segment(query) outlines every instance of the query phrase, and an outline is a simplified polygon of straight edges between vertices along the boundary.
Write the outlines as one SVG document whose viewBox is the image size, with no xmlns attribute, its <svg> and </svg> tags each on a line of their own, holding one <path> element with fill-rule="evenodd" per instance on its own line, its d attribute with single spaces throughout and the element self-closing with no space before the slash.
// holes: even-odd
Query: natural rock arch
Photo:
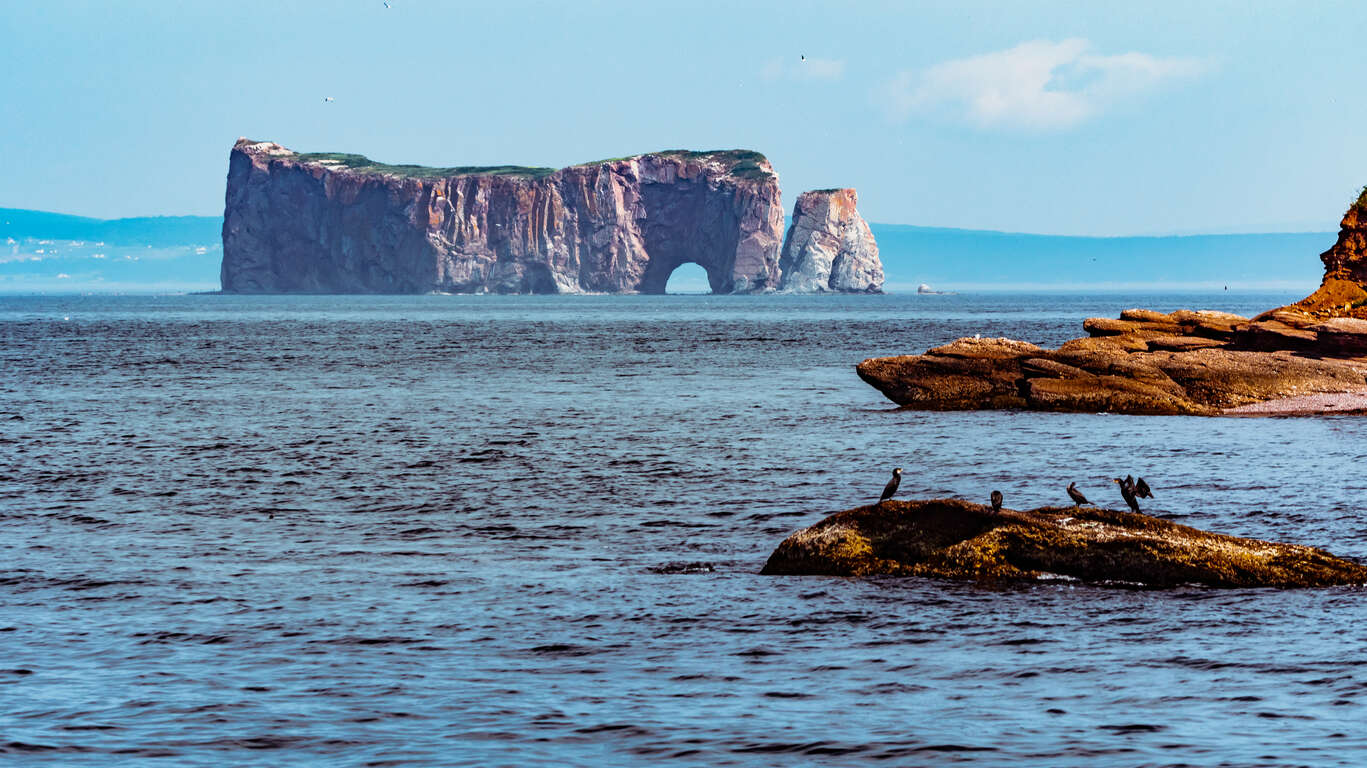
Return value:
<svg viewBox="0 0 1367 768">
<path fill-rule="evenodd" d="M 710 292 L 717 292 L 711 287 L 712 281 L 712 275 L 707 272 L 706 268 L 694 261 L 685 261 L 669 273 L 666 277 L 666 286 L 663 293 L 696 292 L 699 276 L 707 279 Z"/>
<path fill-rule="evenodd" d="M 741 229 L 743 210 L 739 210 L 729 195 L 718 195 L 705 184 L 689 183 L 649 183 L 641 185 L 641 203 L 648 215 L 640 223 L 641 238 L 648 260 L 637 289 L 643 294 L 664 294 L 670 275 L 685 263 L 695 263 L 705 269 L 712 292 L 717 294 L 777 288 L 776 258 L 779 242 L 776 236 L 770 242 L 772 267 L 758 269 L 757 282 L 772 274 L 775 285 L 737 285 L 737 257 L 741 244 Z M 772 229 L 776 233 L 781 231 L 781 219 L 777 219 L 780 227 Z"/>
<path fill-rule="evenodd" d="M 658 295 L 666 294 L 669 280 L 680 267 L 691 264 L 702 268 L 706 275 L 711 292 L 715 294 L 732 293 L 734 284 L 730 270 L 715 263 L 709 264 L 699 259 L 690 258 L 675 260 L 652 256 L 641 281 L 639 292 L 643 294 Z"/>
</svg>

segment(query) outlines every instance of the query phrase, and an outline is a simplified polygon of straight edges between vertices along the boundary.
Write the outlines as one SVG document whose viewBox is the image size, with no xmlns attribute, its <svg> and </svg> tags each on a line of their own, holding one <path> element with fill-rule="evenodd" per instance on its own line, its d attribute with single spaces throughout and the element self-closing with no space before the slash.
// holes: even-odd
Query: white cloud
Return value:
<svg viewBox="0 0 1367 768">
<path fill-rule="evenodd" d="M 841 59 L 828 59 L 801 55 L 794 59 L 778 57 L 769 60 L 762 66 L 760 74 L 766 80 L 789 79 L 810 80 L 825 80 L 832 81 L 841 79 L 844 75 L 845 61 Z"/>
<path fill-rule="evenodd" d="M 1024 42 L 1010 49 L 940 63 L 920 72 L 904 71 L 888 83 L 884 93 L 889 114 L 900 121 L 914 114 L 942 112 L 986 128 L 1006 127 L 1033 130 L 1067 129 L 1095 116 L 1112 105 L 1151 90 L 1168 81 L 1198 75 L 1206 69 L 1205 61 L 1189 58 L 1164 58 L 1136 52 L 1109 55 L 1093 54 L 1088 40 L 1075 38 L 1056 42 L 1041 40 Z"/>
</svg>

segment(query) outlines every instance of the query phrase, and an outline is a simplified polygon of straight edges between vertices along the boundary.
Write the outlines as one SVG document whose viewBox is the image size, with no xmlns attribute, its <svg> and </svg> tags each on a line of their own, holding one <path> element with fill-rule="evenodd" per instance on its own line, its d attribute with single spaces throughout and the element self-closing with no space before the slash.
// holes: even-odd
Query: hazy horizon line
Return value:
<svg viewBox="0 0 1367 768">
<path fill-rule="evenodd" d="M 937 293 L 918 294 L 917 285 L 908 283 L 886 284 L 883 295 L 920 295 L 931 301 L 944 296 L 985 294 L 1131 294 L 1140 295 L 1236 293 L 1240 294 L 1309 293 L 1316 286 L 1294 281 L 1257 281 L 1227 285 L 1201 282 L 1173 283 L 949 283 L 933 286 Z M 50 290 L 39 287 L 13 288 L 0 287 L 0 297 L 64 297 L 129 295 L 146 296 L 204 295 L 247 296 L 298 296 L 321 295 L 352 296 L 478 296 L 482 298 L 522 296 L 605 297 L 664 295 L 669 296 L 687 295 L 802 298 L 847 296 L 860 294 L 787 294 L 780 292 L 760 294 L 713 294 L 708 291 L 681 290 L 662 294 L 476 294 L 318 294 L 296 293 L 266 294 L 222 294 L 220 286 L 192 283 L 163 282 L 147 285 L 120 283 L 103 286 L 53 286 Z"/>
<path fill-rule="evenodd" d="M 1234 230 L 1183 230 L 1099 235 L 1095 234 L 1074 234 L 1051 232 L 1036 232 L 893 222 L 867 220 L 870 226 L 897 227 L 948 232 L 981 233 L 1004 235 L 1102 240 L 1162 238 L 1239 236 L 1317 234 L 1334 234 L 1338 228 L 1321 229 L 1311 228 L 1298 229 L 1293 227 L 1278 229 L 1238 231 Z M 0 206 L 0 211 L 17 211 L 65 216 L 104 223 L 133 220 L 198 218 L 223 220 L 222 214 L 154 214 L 105 218 L 57 211 Z M 785 223 L 792 218 L 785 213 Z"/>
</svg>

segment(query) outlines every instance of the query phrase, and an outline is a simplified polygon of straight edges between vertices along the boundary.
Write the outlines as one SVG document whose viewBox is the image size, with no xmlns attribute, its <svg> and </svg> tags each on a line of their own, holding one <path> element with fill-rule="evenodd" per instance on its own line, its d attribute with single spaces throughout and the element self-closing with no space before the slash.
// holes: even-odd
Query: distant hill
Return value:
<svg viewBox="0 0 1367 768">
<path fill-rule="evenodd" d="M 1334 244 L 1335 232 L 1101 238 L 1026 234 L 870 223 L 883 258 L 887 292 L 912 292 L 922 282 L 938 290 L 1218 290 L 1225 285 L 1239 289 L 1312 290 L 1323 273 L 1318 254 Z M 221 260 L 221 217 L 184 216 L 146 217 L 105 220 L 38 211 L 0 208 L 0 293 L 108 291 L 141 292 L 218 290 Z M 706 291 L 706 281 L 699 275 L 681 273 L 671 290 Z"/>
<path fill-rule="evenodd" d="M 218 289 L 221 252 L 221 218 L 188 216 L 131 218 L 107 220 L 20 209 L 0 209 L 0 293 L 153 292 L 211 291 Z"/>
<path fill-rule="evenodd" d="M 150 246 L 157 247 L 183 245 L 208 245 L 220 242 L 222 217 L 186 216 L 141 217 L 105 220 L 56 213 L 18 209 L 0 208 L 0 240 L 11 238 L 17 240 L 36 239 L 104 242 L 110 245 Z"/>
<path fill-rule="evenodd" d="M 1224 285 L 1246 289 L 1309 289 L 1318 285 L 1324 269 L 1317 256 L 1334 244 L 1336 232 L 1130 237 L 1084 237 L 1025 234 L 871 223 L 871 227 L 880 248 L 888 291 L 913 290 L 920 283 L 949 290 L 1106 288 L 1113 289 L 1182 288 L 1219 290 Z"/>
</svg>

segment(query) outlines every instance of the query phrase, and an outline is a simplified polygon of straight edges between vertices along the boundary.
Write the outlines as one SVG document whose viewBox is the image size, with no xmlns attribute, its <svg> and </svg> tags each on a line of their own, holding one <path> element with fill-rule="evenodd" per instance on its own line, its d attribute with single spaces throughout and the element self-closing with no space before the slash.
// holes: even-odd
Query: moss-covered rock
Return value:
<svg viewBox="0 0 1367 768">
<path fill-rule="evenodd" d="M 1308 587 L 1367 583 L 1367 566 L 1334 556 L 1320 549 L 1212 533 L 1149 516 L 1091 507 L 1048 507 L 1027 511 L 1005 510 L 998 516 L 989 507 L 953 499 L 889 501 L 839 512 L 784 539 L 763 567 L 762 574 L 863 576 L 881 574 L 992 581 L 1035 580 L 1059 575 L 1089 582 L 1164 587 L 1195 583 L 1219 587 Z"/>
</svg>

